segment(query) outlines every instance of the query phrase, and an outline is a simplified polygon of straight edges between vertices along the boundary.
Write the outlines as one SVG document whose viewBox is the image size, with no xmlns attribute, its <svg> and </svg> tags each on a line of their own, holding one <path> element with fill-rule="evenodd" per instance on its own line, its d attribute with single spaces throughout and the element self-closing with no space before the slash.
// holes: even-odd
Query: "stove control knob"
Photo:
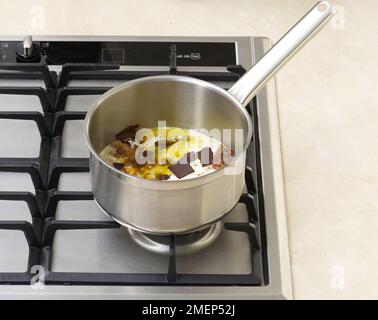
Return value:
<svg viewBox="0 0 378 320">
<path fill-rule="evenodd" d="M 34 43 L 33 42 L 32 36 L 28 35 L 30 36 L 25 36 L 22 42 L 17 46 L 16 51 L 17 56 L 18 60 L 22 61 L 23 62 L 36 62 L 40 60 L 40 49 L 38 45 Z"/>
<path fill-rule="evenodd" d="M 34 46 L 32 38 L 33 37 L 29 35 L 29 36 L 24 37 L 23 42 L 23 53 L 25 57 L 29 57 L 32 56 L 33 52 Z"/>
</svg>

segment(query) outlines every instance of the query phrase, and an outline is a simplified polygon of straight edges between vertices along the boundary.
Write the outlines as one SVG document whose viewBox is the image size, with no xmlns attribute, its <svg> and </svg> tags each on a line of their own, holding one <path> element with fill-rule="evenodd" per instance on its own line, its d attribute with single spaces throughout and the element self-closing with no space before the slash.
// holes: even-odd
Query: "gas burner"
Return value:
<svg viewBox="0 0 378 320">
<path fill-rule="evenodd" d="M 177 255 L 183 255 L 193 253 L 199 251 L 213 243 L 219 236 L 223 228 L 223 222 L 218 222 L 210 226 L 194 232 L 175 236 L 175 249 Z M 140 246 L 150 251 L 161 254 L 168 254 L 170 249 L 171 236 L 155 235 L 140 232 L 129 228 L 129 232 L 133 240 Z"/>
</svg>

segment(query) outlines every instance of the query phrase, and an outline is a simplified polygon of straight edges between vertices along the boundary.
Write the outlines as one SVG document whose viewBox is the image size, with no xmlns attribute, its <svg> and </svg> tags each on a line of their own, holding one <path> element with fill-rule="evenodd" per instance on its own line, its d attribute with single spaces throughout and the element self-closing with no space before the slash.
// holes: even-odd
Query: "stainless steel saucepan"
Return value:
<svg viewBox="0 0 378 320">
<path fill-rule="evenodd" d="M 108 215 L 121 224 L 143 232 L 161 235 L 187 233 L 201 228 L 222 218 L 235 206 L 241 195 L 244 185 L 245 151 L 251 139 L 252 129 L 251 120 L 244 107 L 250 102 L 260 89 L 300 47 L 318 31 L 332 15 L 331 5 L 325 0 L 316 4 L 290 31 L 227 92 L 218 86 L 194 78 L 170 75 L 147 77 L 131 81 L 114 88 L 106 93 L 95 102 L 88 112 L 85 119 L 85 138 L 90 151 L 90 173 L 92 192 L 97 203 Z M 146 128 L 155 127 L 160 120 L 166 120 L 167 126 L 184 128 L 227 129 L 243 129 L 243 147 L 232 164 L 210 174 L 192 179 L 172 181 L 156 181 L 143 179 L 120 172 L 100 158 L 99 153 L 112 141 L 114 134 L 129 125 L 136 124 Z"/>
</svg>

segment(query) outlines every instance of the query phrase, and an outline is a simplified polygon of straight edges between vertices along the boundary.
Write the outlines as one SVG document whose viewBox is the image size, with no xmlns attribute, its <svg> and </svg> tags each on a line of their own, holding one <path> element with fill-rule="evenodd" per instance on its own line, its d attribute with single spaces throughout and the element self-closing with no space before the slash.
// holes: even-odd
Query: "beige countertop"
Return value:
<svg viewBox="0 0 378 320">
<path fill-rule="evenodd" d="M 345 12 L 345 26 L 336 21 L 323 31 L 281 71 L 278 77 L 279 108 L 283 155 L 294 292 L 295 298 L 378 298 L 378 251 L 376 247 L 378 240 L 378 90 L 374 78 L 378 71 L 378 26 L 376 19 L 378 4 L 377 0 L 333 0 L 339 6 L 339 14 Z M 102 35 L 249 36 L 253 35 L 268 36 L 275 40 L 314 4 L 314 0 L 239 0 L 235 1 L 207 0 L 161 0 L 157 1 L 95 0 L 38 1 L 0 0 L 0 34 Z"/>
</svg>

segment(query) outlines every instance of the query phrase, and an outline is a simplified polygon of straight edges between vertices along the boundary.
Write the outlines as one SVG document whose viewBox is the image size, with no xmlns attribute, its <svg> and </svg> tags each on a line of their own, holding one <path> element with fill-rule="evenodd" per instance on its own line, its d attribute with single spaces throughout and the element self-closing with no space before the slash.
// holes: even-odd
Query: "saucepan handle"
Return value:
<svg viewBox="0 0 378 320">
<path fill-rule="evenodd" d="M 332 16 L 332 7 L 328 1 L 320 1 L 295 25 L 256 63 L 246 74 L 229 89 L 229 93 L 232 94 L 244 107 L 248 104 L 258 92 L 285 63 L 306 43 L 321 29 Z"/>
</svg>

